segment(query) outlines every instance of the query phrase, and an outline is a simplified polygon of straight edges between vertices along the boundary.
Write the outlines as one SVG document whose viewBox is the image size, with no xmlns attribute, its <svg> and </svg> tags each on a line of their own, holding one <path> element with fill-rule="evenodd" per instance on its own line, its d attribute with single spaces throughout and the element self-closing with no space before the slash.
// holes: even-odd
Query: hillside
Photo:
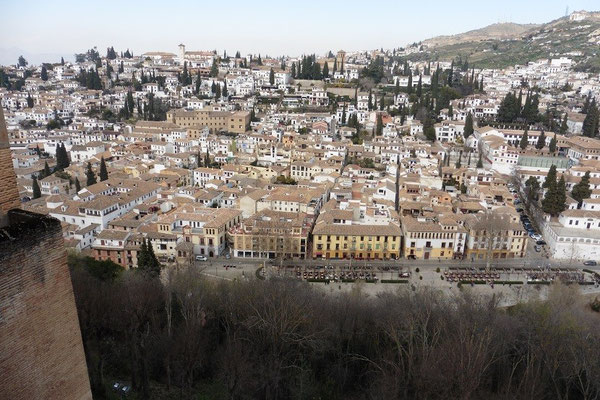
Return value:
<svg viewBox="0 0 600 400">
<path fill-rule="evenodd" d="M 535 24 L 498 23 L 482 28 L 450 36 L 439 36 L 425 40 L 422 44 L 429 47 L 448 45 L 467 42 L 478 42 L 490 40 L 516 39 L 521 38 L 524 33 L 540 26 Z"/>
<path fill-rule="evenodd" d="M 454 36 L 434 38 L 423 42 L 422 51 L 411 54 L 408 58 L 412 60 L 449 60 L 459 57 L 468 58 L 470 65 L 485 68 L 502 68 L 518 64 L 522 64 L 542 58 L 557 57 L 562 55 L 571 57 L 578 61 L 580 69 L 595 72 L 600 71 L 600 12 L 576 12 L 568 16 L 517 33 L 518 28 L 511 38 L 501 37 L 502 33 L 507 31 L 508 25 L 527 26 L 515 24 L 497 24 L 481 29 Z M 474 37 L 478 31 L 488 35 L 477 38 Z"/>
</svg>

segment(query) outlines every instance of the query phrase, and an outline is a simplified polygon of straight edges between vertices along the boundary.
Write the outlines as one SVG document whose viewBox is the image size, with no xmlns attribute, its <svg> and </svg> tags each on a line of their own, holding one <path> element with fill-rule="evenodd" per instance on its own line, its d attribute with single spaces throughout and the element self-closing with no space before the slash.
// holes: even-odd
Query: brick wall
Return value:
<svg viewBox="0 0 600 400">
<path fill-rule="evenodd" d="M 11 209 L 20 207 L 20 200 L 17 186 L 15 173 L 13 167 L 11 153 L 9 146 L 9 140 L 2 108 L 0 106 L 0 226 L 6 225 L 6 214 Z"/>
<path fill-rule="evenodd" d="M 59 220 L 20 210 L 13 210 L 8 213 L 8 225 L 0 230 L 0 397 L 8 399 L 72 399 L 76 400 L 91 399 L 91 394 L 76 308 Z"/>
</svg>

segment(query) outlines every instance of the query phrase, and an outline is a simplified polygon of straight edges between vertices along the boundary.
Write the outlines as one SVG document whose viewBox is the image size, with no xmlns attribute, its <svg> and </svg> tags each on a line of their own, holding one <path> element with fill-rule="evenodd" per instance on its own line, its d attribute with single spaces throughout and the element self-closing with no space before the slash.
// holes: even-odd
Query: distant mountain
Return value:
<svg viewBox="0 0 600 400">
<path fill-rule="evenodd" d="M 438 36 L 424 41 L 423 44 L 427 46 L 435 46 L 448 45 L 466 42 L 476 42 L 488 40 L 516 39 L 522 37 L 523 34 L 528 31 L 539 27 L 541 25 L 535 24 L 499 23 L 496 23 L 483 28 L 478 29 L 459 34 L 446 36 Z"/>
<path fill-rule="evenodd" d="M 541 25 L 497 24 L 458 35 L 437 37 L 423 41 L 421 51 L 411 54 L 408 58 L 412 60 L 451 60 L 459 57 L 468 59 L 470 65 L 485 68 L 502 68 L 543 58 L 566 56 L 577 60 L 579 70 L 600 72 L 600 12 L 577 11 L 570 15 Z"/>
</svg>

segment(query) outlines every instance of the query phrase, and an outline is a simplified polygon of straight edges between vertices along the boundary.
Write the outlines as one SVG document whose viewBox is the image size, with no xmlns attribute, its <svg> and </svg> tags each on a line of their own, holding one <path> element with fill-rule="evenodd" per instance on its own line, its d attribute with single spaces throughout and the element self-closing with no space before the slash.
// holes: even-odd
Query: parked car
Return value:
<svg viewBox="0 0 600 400">
<path fill-rule="evenodd" d="M 536 245 L 535 244 L 534 248 L 536 252 L 540 252 L 542 248 L 540 247 L 542 246 Z"/>
<path fill-rule="evenodd" d="M 596 266 L 597 264 L 597 262 L 592 260 L 587 260 L 586 262 L 585 260 L 583 264 L 586 266 Z"/>
<path fill-rule="evenodd" d="M 522 213 L 523 211 L 523 209 L 521 208 L 516 208 L 516 210 L 518 213 Z"/>
<path fill-rule="evenodd" d="M 206 256 L 198 255 L 195 257 L 196 261 L 207 261 L 207 257 Z"/>
<path fill-rule="evenodd" d="M 225 257 L 226 259 L 230 259 L 231 258 L 230 254 L 226 254 Z"/>
<path fill-rule="evenodd" d="M 543 240 L 537 240 L 536 244 L 542 246 L 546 245 L 547 243 Z"/>
<path fill-rule="evenodd" d="M 541 240 L 542 238 L 542 236 L 540 234 L 536 233 L 532 233 L 531 232 L 530 237 L 533 239 L 537 241 L 537 240 Z"/>
</svg>

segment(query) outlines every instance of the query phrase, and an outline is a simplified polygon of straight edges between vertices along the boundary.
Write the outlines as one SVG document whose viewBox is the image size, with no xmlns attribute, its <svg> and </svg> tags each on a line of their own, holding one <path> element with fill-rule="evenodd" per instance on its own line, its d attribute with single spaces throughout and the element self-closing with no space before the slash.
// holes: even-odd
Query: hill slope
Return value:
<svg viewBox="0 0 600 400">
<path fill-rule="evenodd" d="M 517 39 L 521 37 L 526 32 L 540 26 L 540 25 L 533 24 L 499 23 L 496 23 L 483 28 L 473 30 L 459 34 L 448 36 L 438 36 L 424 41 L 423 44 L 429 47 L 456 44 L 466 42 L 478 42 L 488 40 Z"/>
<path fill-rule="evenodd" d="M 555 57 L 563 55 L 569 56 L 580 62 L 581 69 L 591 71 L 600 70 L 600 12 L 576 12 L 568 16 L 516 33 L 510 38 L 503 38 L 499 36 L 505 29 L 507 24 L 494 24 L 503 26 L 492 29 L 493 25 L 478 31 L 485 31 L 489 28 L 488 38 L 474 38 L 473 31 L 451 37 L 434 38 L 423 42 L 423 50 L 410 55 L 408 59 L 417 60 L 449 60 L 459 57 L 468 58 L 470 65 L 485 68 L 502 68 L 518 64 L 522 64 L 542 58 Z M 497 31 L 495 37 L 493 31 Z"/>
</svg>

